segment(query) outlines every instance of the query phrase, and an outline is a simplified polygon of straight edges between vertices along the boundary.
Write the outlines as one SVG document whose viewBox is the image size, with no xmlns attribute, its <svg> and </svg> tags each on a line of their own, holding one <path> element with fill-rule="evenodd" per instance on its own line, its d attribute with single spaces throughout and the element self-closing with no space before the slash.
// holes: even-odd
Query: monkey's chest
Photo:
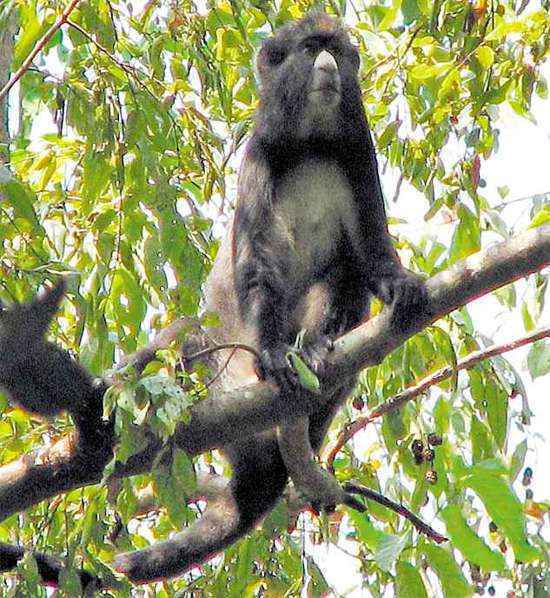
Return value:
<svg viewBox="0 0 550 598">
<path fill-rule="evenodd" d="M 282 250 L 281 254 L 287 263 L 289 275 L 309 278 L 327 269 L 332 261 L 337 260 L 347 245 L 344 240 L 357 236 L 357 214 L 351 186 L 338 164 L 334 162 L 311 159 L 301 163 L 285 175 L 278 185 L 276 194 L 278 207 L 276 211 L 275 232 Z"/>
</svg>

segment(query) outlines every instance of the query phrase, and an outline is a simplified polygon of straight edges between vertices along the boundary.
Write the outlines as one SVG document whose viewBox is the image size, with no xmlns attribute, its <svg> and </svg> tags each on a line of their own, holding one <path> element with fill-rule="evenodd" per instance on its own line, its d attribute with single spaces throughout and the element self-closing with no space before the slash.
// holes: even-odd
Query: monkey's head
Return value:
<svg viewBox="0 0 550 598">
<path fill-rule="evenodd" d="M 275 35 L 265 40 L 258 55 L 257 65 L 260 81 L 260 106 L 256 132 L 270 145 L 315 142 L 323 142 L 349 139 L 364 118 L 358 79 L 359 55 L 339 21 L 324 13 L 317 12 L 278 30 Z"/>
</svg>

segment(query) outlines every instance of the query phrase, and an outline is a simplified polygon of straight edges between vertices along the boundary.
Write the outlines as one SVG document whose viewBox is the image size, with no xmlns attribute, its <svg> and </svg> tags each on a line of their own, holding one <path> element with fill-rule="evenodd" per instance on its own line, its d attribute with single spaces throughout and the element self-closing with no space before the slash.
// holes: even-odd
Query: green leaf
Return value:
<svg viewBox="0 0 550 598">
<path fill-rule="evenodd" d="M 436 431 L 439 435 L 443 435 L 448 431 L 449 427 L 449 422 L 451 413 L 451 409 L 449 403 L 445 397 L 441 396 L 438 400 L 434 408 L 434 418 L 436 425 Z"/>
<path fill-rule="evenodd" d="M 534 343 L 531 347 L 528 354 L 527 361 L 528 368 L 532 378 L 534 379 L 546 375 L 550 373 L 550 343 L 543 340 L 541 340 Z"/>
<path fill-rule="evenodd" d="M 489 69 L 494 63 L 494 51 L 489 46 L 485 45 L 481 45 L 476 49 L 475 53 L 476 57 L 482 66 L 485 70 Z"/>
<path fill-rule="evenodd" d="M 463 574 L 460 568 L 451 554 L 442 548 L 435 546 L 426 544 L 422 549 L 430 566 L 439 578 L 445 598 L 459 598 L 468 597 L 473 594 L 472 589 Z"/>
<path fill-rule="evenodd" d="M 409 534 L 405 534 L 401 536 L 387 534 L 376 528 L 371 522 L 368 515 L 351 510 L 349 515 L 357 532 L 358 539 L 368 547 L 373 553 L 373 558 L 383 570 L 389 571 L 409 541 Z"/>
<path fill-rule="evenodd" d="M 494 453 L 494 448 L 490 438 L 490 433 L 485 423 L 474 413 L 471 419 L 470 439 L 472 446 L 472 457 L 474 464 L 486 459 Z"/>
<path fill-rule="evenodd" d="M 488 422 L 497 444 L 500 449 L 503 449 L 506 439 L 508 423 L 508 396 L 503 390 L 501 386 L 492 380 L 488 380 L 485 386 L 484 398 L 485 402 Z"/>
<path fill-rule="evenodd" d="M 510 479 L 513 483 L 523 468 L 528 448 L 528 444 L 527 439 L 525 439 L 517 445 L 513 453 L 511 458 L 510 469 Z"/>
<path fill-rule="evenodd" d="M 410 74 L 413 79 L 422 80 L 433 78 L 441 74 L 451 66 L 451 63 L 438 63 L 436 64 L 420 64 L 415 66 L 410 70 Z"/>
<path fill-rule="evenodd" d="M 502 554 L 492 551 L 474 531 L 463 517 L 459 505 L 450 504 L 441 512 L 441 516 L 446 526 L 447 532 L 451 540 L 454 547 L 458 548 L 465 558 L 469 561 L 474 563 L 487 572 L 492 571 L 504 571 L 506 564 Z"/>
<path fill-rule="evenodd" d="M 481 236 L 478 218 L 465 206 L 460 205 L 458 209 L 458 214 L 460 221 L 456 228 L 451 242 L 450 255 L 450 261 L 453 263 L 461 259 L 463 259 L 480 250 L 480 236 Z"/>
<path fill-rule="evenodd" d="M 10 173 L 8 169 L 0 165 L 0 194 L 14 210 L 16 216 L 21 218 L 31 223 L 32 227 L 37 229 L 42 230 L 35 212 L 33 205 L 35 198 L 29 188 L 18 180 Z"/>
<path fill-rule="evenodd" d="M 289 351 L 286 355 L 292 366 L 298 375 L 299 380 L 301 385 L 308 390 L 316 394 L 320 394 L 320 384 L 317 377 L 308 367 L 298 354 L 293 351 Z"/>
<path fill-rule="evenodd" d="M 365 544 L 369 550 L 374 551 L 386 535 L 386 534 L 374 526 L 367 515 L 351 509 L 349 516 L 355 527 L 359 541 Z"/>
<path fill-rule="evenodd" d="M 408 533 L 401 536 L 391 535 L 385 535 L 378 544 L 377 550 L 373 553 L 373 558 L 382 570 L 386 571 L 390 571 L 403 550 L 410 542 L 410 538 Z"/>
<path fill-rule="evenodd" d="M 40 21 L 34 12 L 35 6 L 29 6 L 23 11 L 24 25 L 22 32 L 14 49 L 13 64 L 14 69 L 19 67 L 33 49 L 36 43 L 48 29 L 51 24 L 51 20 Z"/>
<path fill-rule="evenodd" d="M 529 225 L 529 228 L 534 228 L 550 222 L 550 205 L 545 205 L 534 215 Z"/>
<path fill-rule="evenodd" d="M 397 120 L 390 123 L 378 138 L 378 148 L 381 150 L 385 149 L 395 138 L 397 134 L 397 131 L 400 125 L 400 121 Z"/>
<path fill-rule="evenodd" d="M 525 518 L 522 506 L 511 488 L 502 476 L 492 474 L 486 470 L 477 472 L 463 480 L 463 484 L 471 488 L 481 499 L 489 515 L 501 531 L 509 540 L 512 545 L 516 559 L 525 562 L 530 562 L 539 557 L 538 551 L 527 543 L 525 528 Z"/>
<path fill-rule="evenodd" d="M 421 576 L 419 573 L 417 568 L 408 562 L 399 560 L 396 566 L 396 581 L 395 586 L 396 598 L 428 598 L 425 586 Z"/>
</svg>

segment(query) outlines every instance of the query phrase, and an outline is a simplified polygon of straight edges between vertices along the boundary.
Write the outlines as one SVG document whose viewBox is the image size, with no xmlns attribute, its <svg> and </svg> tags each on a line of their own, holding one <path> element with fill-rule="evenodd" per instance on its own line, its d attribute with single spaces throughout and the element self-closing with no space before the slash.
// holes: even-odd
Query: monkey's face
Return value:
<svg viewBox="0 0 550 598">
<path fill-rule="evenodd" d="M 259 116 L 259 128 L 261 133 L 267 134 L 272 142 L 307 141 L 329 141 L 340 138 L 344 139 L 353 129 L 353 115 L 346 109 L 349 104 L 360 105 L 360 91 L 357 77 L 359 58 L 357 50 L 351 43 L 347 34 L 336 20 L 323 13 L 317 13 L 279 30 L 275 36 L 264 41 L 257 63 L 261 86 L 261 104 Z"/>
</svg>

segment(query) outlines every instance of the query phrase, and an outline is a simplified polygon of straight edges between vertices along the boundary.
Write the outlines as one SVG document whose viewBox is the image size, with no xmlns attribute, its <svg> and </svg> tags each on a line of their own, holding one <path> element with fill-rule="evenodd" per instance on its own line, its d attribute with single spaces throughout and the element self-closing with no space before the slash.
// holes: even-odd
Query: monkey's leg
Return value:
<svg viewBox="0 0 550 598">
<path fill-rule="evenodd" d="M 348 379 L 337 389 L 333 391 L 328 399 L 320 409 L 307 418 L 302 418 L 279 428 L 278 433 L 279 449 L 290 476 L 298 492 L 315 508 L 330 510 L 338 504 L 345 504 L 363 512 L 364 506 L 352 496 L 353 492 L 342 488 L 336 479 L 315 460 L 315 456 L 319 451 L 326 433 L 334 416 L 355 385 L 355 379 Z"/>
<path fill-rule="evenodd" d="M 278 436 L 279 448 L 291 479 L 300 495 L 309 503 L 317 508 L 330 510 L 344 501 L 346 494 L 335 478 L 320 466 L 315 459 L 315 455 L 310 443 L 309 422 L 308 417 L 302 417 L 292 423 L 286 424 L 278 428 Z"/>
<path fill-rule="evenodd" d="M 315 459 L 315 454 L 310 441 L 309 418 L 301 418 L 291 424 L 283 425 L 278 430 L 278 436 L 279 448 L 289 474 L 299 494 L 317 510 L 324 510 L 331 511 L 339 504 L 344 504 L 362 512 L 366 507 L 353 496 L 356 492 L 352 489 L 344 489 L 332 475 L 321 467 Z"/>
<path fill-rule="evenodd" d="M 132 582 L 145 583 L 181 574 L 207 560 L 250 531 L 263 516 L 276 504 L 287 482 L 287 472 L 281 457 L 274 433 L 256 436 L 229 447 L 226 451 L 234 471 L 234 476 L 228 485 L 217 488 L 204 514 L 188 529 L 175 535 L 167 541 L 157 543 L 143 550 L 117 555 L 113 565 L 114 569 L 126 575 Z"/>
</svg>

